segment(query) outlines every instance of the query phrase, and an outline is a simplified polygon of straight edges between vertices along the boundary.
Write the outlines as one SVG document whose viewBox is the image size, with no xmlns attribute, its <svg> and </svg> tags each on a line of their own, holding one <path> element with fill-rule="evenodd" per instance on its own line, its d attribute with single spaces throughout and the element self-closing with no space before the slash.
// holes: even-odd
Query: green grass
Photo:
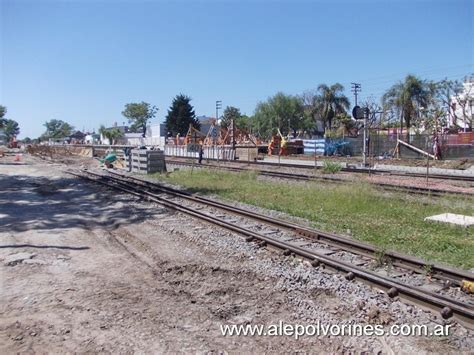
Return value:
<svg viewBox="0 0 474 355">
<path fill-rule="evenodd" d="M 156 178 L 186 187 L 191 191 L 203 194 L 214 194 L 228 200 L 233 200 L 283 212 L 310 220 L 315 228 L 331 232 L 346 233 L 349 228 L 353 237 L 376 245 L 382 250 L 390 249 L 421 257 L 427 260 L 438 261 L 468 269 L 474 267 L 474 230 L 449 225 L 424 222 L 424 217 L 447 212 L 471 215 L 474 208 L 474 199 L 468 196 L 454 197 L 432 198 L 402 193 L 382 192 L 367 184 L 349 183 L 345 186 L 314 182 L 290 185 L 286 182 L 258 180 L 255 173 L 234 173 L 210 171 L 202 169 L 198 171 L 180 170 L 165 176 L 155 175 Z"/>
</svg>

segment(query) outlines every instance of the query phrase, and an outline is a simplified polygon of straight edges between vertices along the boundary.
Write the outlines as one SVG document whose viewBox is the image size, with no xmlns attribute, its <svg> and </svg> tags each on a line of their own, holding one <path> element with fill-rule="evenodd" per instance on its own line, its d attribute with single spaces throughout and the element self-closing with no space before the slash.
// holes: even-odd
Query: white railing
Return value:
<svg viewBox="0 0 474 355">
<path fill-rule="evenodd" d="M 203 147 L 203 159 L 234 160 L 235 156 L 235 152 L 231 146 L 209 146 L 207 147 Z M 181 157 L 198 158 L 200 153 L 196 152 L 188 151 L 187 146 L 165 145 L 164 150 L 166 156 L 174 156 Z"/>
</svg>

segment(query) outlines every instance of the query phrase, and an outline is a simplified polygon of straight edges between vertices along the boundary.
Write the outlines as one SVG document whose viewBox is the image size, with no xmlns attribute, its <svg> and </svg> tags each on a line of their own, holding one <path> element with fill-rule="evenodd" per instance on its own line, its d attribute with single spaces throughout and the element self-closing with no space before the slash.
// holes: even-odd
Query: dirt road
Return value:
<svg viewBox="0 0 474 355">
<path fill-rule="evenodd" d="M 280 321 L 291 324 L 311 324 L 319 320 L 328 324 L 377 323 L 388 325 L 399 322 L 434 324 L 441 321 L 427 313 L 397 302 L 389 303 L 381 293 L 359 284 L 345 282 L 341 275 L 317 272 L 306 264 L 247 243 L 242 238 L 165 209 L 157 205 L 141 202 L 132 197 L 86 183 L 64 173 L 65 165 L 49 164 L 31 156 L 24 156 L 21 163 L 13 163 L 9 156 L 0 161 L 0 352 L 148 352 L 221 352 L 306 351 L 317 352 L 370 351 L 387 353 L 403 351 L 436 351 L 453 352 L 472 348 L 472 334 L 455 324 L 452 336 L 440 338 L 383 336 L 379 337 L 328 337 L 306 336 L 297 340 L 291 336 L 223 336 L 219 327 L 224 324 L 276 324 Z"/>
</svg>

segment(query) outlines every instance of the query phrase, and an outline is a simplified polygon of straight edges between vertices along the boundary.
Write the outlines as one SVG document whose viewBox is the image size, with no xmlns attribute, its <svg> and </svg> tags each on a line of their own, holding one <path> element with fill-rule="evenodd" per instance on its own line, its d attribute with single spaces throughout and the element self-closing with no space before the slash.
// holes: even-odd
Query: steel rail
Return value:
<svg viewBox="0 0 474 355">
<path fill-rule="evenodd" d="M 347 251 L 353 252 L 373 258 L 381 251 L 372 245 L 340 235 L 302 226 L 294 223 L 266 216 L 253 211 L 250 211 L 187 192 L 168 187 L 158 183 L 111 171 L 108 171 L 109 174 L 130 180 L 140 184 L 172 194 L 176 195 L 194 202 L 205 204 L 259 221 L 289 230 L 311 239 L 318 240 L 337 247 Z M 437 263 L 428 263 L 422 259 L 410 256 L 389 250 L 384 252 L 384 257 L 388 258 L 397 266 L 401 266 L 420 273 L 426 273 L 427 269 L 437 278 L 450 281 L 454 284 L 459 286 L 463 280 L 474 282 L 474 274 L 467 271 L 450 267 Z"/>
<path fill-rule="evenodd" d="M 340 171 L 351 173 L 358 173 L 380 175 L 389 175 L 396 176 L 415 177 L 426 178 L 426 174 L 422 173 L 393 171 L 386 169 L 364 168 L 358 168 L 342 167 Z M 270 166 L 276 167 L 297 168 L 307 170 L 315 170 L 314 166 L 300 164 L 280 162 L 279 164 L 270 162 L 260 161 L 233 160 L 228 162 L 239 164 Z M 435 179 L 450 180 L 461 181 L 474 182 L 474 176 L 470 176 L 450 174 L 429 174 L 429 178 Z M 190 157 L 168 156 L 166 158 L 188 160 L 194 158 Z M 216 161 L 216 159 L 210 158 L 204 160 Z M 316 169 L 322 169 L 319 165 Z"/>
<path fill-rule="evenodd" d="M 335 270 L 345 273 L 345 278 L 350 281 L 355 279 L 370 283 L 385 291 L 390 298 L 400 297 L 409 302 L 425 308 L 438 311 L 444 319 L 453 318 L 470 329 L 474 329 L 474 310 L 466 304 L 411 286 L 364 269 L 310 250 L 261 234 L 233 224 L 221 219 L 213 217 L 161 197 L 148 191 L 140 190 L 140 186 L 135 186 L 123 181 L 111 181 L 107 176 L 86 171 L 84 172 L 96 178 L 73 172 L 68 172 L 76 176 L 111 187 L 160 204 L 171 209 L 178 211 L 245 236 L 251 239 L 256 239 L 266 244 L 292 253 L 306 259 L 310 260 L 313 266 L 325 265 Z"/>
</svg>

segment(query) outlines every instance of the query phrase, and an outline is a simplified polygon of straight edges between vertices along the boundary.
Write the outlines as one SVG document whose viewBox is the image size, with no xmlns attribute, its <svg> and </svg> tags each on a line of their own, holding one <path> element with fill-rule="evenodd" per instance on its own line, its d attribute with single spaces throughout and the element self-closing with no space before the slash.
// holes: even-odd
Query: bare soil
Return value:
<svg viewBox="0 0 474 355">
<path fill-rule="evenodd" d="M 360 351 L 389 353 L 426 351 L 445 352 L 469 351 L 473 346 L 471 334 L 459 325 L 453 325 L 454 334 L 446 338 L 386 337 L 304 337 L 297 340 L 291 337 L 223 337 L 218 326 L 222 324 L 273 324 L 279 322 L 308 324 L 320 319 L 332 324 L 339 322 L 361 322 L 389 324 L 396 322 L 443 322 L 433 316 L 397 302 L 386 304 L 380 293 L 365 286 L 346 282 L 342 276 L 318 272 L 296 260 L 250 245 L 237 236 L 155 205 L 139 201 L 135 198 L 84 182 L 65 173 L 66 165 L 49 163 L 25 154 L 19 163 L 8 156 L 0 160 L 0 353 L 129 352 L 161 353 L 166 352 L 327 352 Z M 82 162 L 68 157 L 67 163 L 76 166 Z M 354 295 L 354 299 L 342 295 Z"/>
</svg>

